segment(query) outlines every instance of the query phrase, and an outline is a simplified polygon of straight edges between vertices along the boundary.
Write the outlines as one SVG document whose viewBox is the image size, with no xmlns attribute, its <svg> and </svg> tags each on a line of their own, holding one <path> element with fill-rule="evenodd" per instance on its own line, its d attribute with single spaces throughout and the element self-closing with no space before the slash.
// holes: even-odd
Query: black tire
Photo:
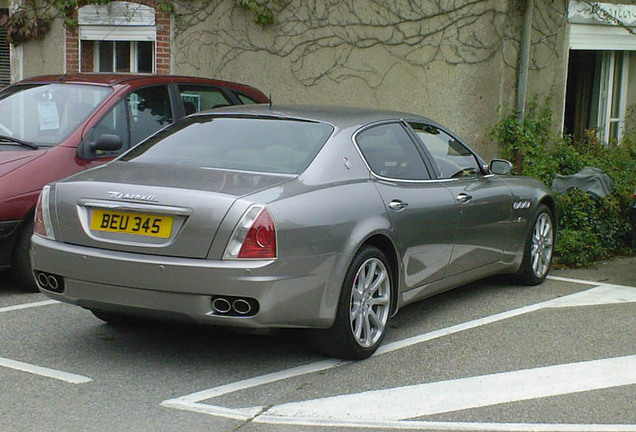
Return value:
<svg viewBox="0 0 636 432">
<path fill-rule="evenodd" d="M 538 208 L 536 213 L 528 229 L 526 236 L 524 247 L 523 261 L 517 275 L 519 281 L 527 285 L 537 285 L 542 283 L 547 277 L 552 261 L 554 251 L 556 231 L 555 231 L 554 216 L 547 206 L 542 204 Z"/>
<path fill-rule="evenodd" d="M 33 234 L 33 222 L 32 218 L 27 218 L 22 224 L 15 243 L 12 256 L 11 269 L 12 278 L 19 289 L 28 292 L 39 292 L 32 270 L 29 253 L 31 245 L 31 237 Z"/>
<path fill-rule="evenodd" d="M 352 360 L 359 360 L 368 358 L 376 351 L 381 344 L 386 332 L 391 313 L 391 306 L 394 283 L 388 260 L 378 248 L 371 246 L 365 246 L 355 256 L 346 274 L 341 291 L 335 322 L 331 328 L 324 330 L 309 330 L 308 335 L 309 342 L 315 350 L 328 356 Z M 363 275 L 370 271 L 365 282 L 358 278 Z"/>
</svg>

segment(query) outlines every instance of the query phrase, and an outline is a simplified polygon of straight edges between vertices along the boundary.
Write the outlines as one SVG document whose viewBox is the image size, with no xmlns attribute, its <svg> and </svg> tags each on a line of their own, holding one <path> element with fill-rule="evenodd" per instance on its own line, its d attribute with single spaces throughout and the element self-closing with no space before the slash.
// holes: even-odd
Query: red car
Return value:
<svg viewBox="0 0 636 432">
<path fill-rule="evenodd" d="M 10 86 L 0 92 L 0 270 L 9 269 L 19 286 L 27 290 L 38 291 L 33 279 L 29 258 L 30 239 L 33 229 L 33 215 L 39 193 L 45 184 L 107 162 L 164 127 L 189 114 L 221 106 L 269 102 L 267 96 L 260 91 L 247 85 L 202 78 L 162 75 L 75 74 L 33 77 Z"/>
</svg>

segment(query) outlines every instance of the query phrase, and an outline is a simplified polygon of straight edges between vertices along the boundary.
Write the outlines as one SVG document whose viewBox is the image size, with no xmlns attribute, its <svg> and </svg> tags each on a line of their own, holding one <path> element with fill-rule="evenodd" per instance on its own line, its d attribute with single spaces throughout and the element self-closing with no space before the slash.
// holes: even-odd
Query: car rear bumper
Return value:
<svg viewBox="0 0 636 432">
<path fill-rule="evenodd" d="M 283 260 L 253 261 L 217 261 L 201 259 L 187 259 L 111 251 L 65 244 L 34 235 L 32 239 L 31 259 L 35 273 L 44 272 L 59 276 L 64 291 L 55 292 L 40 286 L 40 290 L 50 298 L 88 308 L 160 318 L 173 317 L 213 325 L 261 329 L 291 327 L 327 328 L 333 323 L 337 301 L 328 285 L 337 255 L 296 258 L 291 263 Z M 212 302 L 216 296 L 253 299 L 258 303 L 256 314 L 245 316 L 230 316 L 220 314 L 213 309 Z"/>
<path fill-rule="evenodd" d="M 6 269 L 10 267 L 13 248 L 19 231 L 19 227 L 22 221 L 18 220 L 19 221 L 0 221 L 0 270 Z"/>
</svg>

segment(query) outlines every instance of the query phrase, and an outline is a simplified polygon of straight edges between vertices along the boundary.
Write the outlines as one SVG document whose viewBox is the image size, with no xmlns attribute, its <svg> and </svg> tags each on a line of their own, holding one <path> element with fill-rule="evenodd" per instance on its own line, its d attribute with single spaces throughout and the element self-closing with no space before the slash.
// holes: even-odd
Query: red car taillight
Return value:
<svg viewBox="0 0 636 432">
<path fill-rule="evenodd" d="M 55 240 L 51 222 L 49 206 L 50 186 L 46 185 L 43 189 L 38 199 L 35 211 L 34 222 L 34 233 Z"/>
<path fill-rule="evenodd" d="M 243 216 L 237 225 L 227 246 L 224 255 L 224 259 L 273 259 L 277 258 L 277 246 L 276 227 L 272 215 L 266 207 L 262 206 L 252 206 Z"/>
</svg>

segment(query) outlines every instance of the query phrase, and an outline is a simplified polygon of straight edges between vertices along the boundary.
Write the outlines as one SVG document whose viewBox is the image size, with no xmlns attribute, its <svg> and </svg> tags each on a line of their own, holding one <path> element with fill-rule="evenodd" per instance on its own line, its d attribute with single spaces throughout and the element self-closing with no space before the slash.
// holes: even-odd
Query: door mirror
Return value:
<svg viewBox="0 0 636 432">
<path fill-rule="evenodd" d="M 113 134 L 103 134 L 98 138 L 96 142 L 92 143 L 89 145 L 92 151 L 115 151 L 120 149 L 123 145 L 123 141 L 121 137 L 117 135 Z"/>
<path fill-rule="evenodd" d="M 513 167 L 509 161 L 501 159 L 495 159 L 491 161 L 489 168 L 491 173 L 498 175 L 507 175 L 511 174 Z"/>
<path fill-rule="evenodd" d="M 77 153 L 81 159 L 89 160 L 104 157 L 113 157 L 117 154 L 111 155 L 107 154 L 113 152 L 120 150 L 123 146 L 123 140 L 119 135 L 111 134 L 103 134 L 95 141 L 87 143 L 86 138 L 80 146 L 78 146 Z"/>
</svg>

